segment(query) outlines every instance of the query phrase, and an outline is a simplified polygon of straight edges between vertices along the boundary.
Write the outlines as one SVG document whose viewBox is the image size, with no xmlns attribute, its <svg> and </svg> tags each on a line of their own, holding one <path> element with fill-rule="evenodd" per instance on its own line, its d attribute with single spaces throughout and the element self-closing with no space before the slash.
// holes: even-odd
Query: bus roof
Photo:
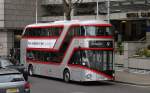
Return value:
<svg viewBox="0 0 150 93">
<path fill-rule="evenodd" d="M 63 21 L 57 21 L 46 23 L 39 23 L 27 25 L 26 27 L 37 27 L 42 26 L 40 27 L 45 26 L 57 26 L 61 25 L 59 26 L 64 25 L 92 25 L 90 24 L 97 25 L 110 25 L 110 26 L 112 25 L 106 22 L 107 21 L 99 20 L 85 20 L 87 21 L 83 20 L 85 21 L 75 20 L 67 21 L 69 20 L 65 20 Z"/>
</svg>

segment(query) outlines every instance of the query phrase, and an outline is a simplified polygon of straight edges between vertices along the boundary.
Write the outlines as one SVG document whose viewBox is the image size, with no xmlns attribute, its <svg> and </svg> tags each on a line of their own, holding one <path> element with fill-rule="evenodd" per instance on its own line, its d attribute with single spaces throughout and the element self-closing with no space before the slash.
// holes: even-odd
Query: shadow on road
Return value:
<svg viewBox="0 0 150 93">
<path fill-rule="evenodd" d="M 70 83 L 75 84 L 85 86 L 108 86 L 115 85 L 111 82 L 107 81 L 97 81 L 83 82 L 77 82 L 73 81 Z"/>
<path fill-rule="evenodd" d="M 41 76 L 37 75 L 33 77 L 40 78 L 49 80 L 53 80 L 57 82 L 69 84 L 74 85 L 72 84 L 83 86 L 110 86 L 115 84 L 111 81 L 97 81 L 83 82 L 71 81 L 68 83 L 64 82 L 63 79 L 53 78 L 54 77 Z M 31 82 L 32 84 L 32 81 Z"/>
<path fill-rule="evenodd" d="M 31 77 L 35 78 L 33 77 L 38 78 L 50 80 L 53 80 L 61 82 L 65 82 L 61 79 L 56 78 L 45 76 L 36 75 L 32 76 L 29 77 Z M 32 82 L 32 81 L 31 80 L 31 82 Z"/>
</svg>

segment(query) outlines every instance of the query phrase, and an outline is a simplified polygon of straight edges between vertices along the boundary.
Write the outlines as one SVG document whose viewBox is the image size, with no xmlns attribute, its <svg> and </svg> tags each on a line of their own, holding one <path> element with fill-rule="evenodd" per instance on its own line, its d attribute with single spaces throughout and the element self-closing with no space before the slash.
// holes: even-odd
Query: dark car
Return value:
<svg viewBox="0 0 150 93">
<path fill-rule="evenodd" d="M 14 69 L 6 68 L 4 68 L 0 67 L 0 93 L 30 93 L 30 83 L 26 81 L 25 80 L 22 74 L 23 73 L 21 73 L 18 71 Z"/>
<path fill-rule="evenodd" d="M 19 64 L 17 65 L 18 64 L 13 64 L 12 62 L 7 59 L 3 58 L 0 58 L 0 67 L 5 68 L 10 68 L 15 69 L 22 73 L 26 81 L 28 80 L 28 74 L 26 69 L 25 66 Z"/>
</svg>

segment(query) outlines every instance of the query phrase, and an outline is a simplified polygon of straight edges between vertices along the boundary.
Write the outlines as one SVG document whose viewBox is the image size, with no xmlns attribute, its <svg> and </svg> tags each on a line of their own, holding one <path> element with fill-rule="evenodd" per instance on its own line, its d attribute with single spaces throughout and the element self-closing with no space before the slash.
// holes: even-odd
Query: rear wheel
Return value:
<svg viewBox="0 0 150 93">
<path fill-rule="evenodd" d="M 68 83 L 70 80 L 70 72 L 67 70 L 65 70 L 63 74 L 63 77 L 64 81 Z"/>
<path fill-rule="evenodd" d="M 28 68 L 28 74 L 31 76 L 33 76 L 33 66 L 31 64 Z"/>
</svg>

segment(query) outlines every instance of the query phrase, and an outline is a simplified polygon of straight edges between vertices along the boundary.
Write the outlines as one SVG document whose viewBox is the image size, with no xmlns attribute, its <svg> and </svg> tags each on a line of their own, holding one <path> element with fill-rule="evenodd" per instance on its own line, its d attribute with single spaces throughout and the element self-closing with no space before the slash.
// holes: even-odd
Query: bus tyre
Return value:
<svg viewBox="0 0 150 93">
<path fill-rule="evenodd" d="M 29 66 L 28 69 L 28 75 L 33 76 L 33 66 Z"/>
<path fill-rule="evenodd" d="M 64 81 L 68 83 L 70 80 L 70 72 L 67 70 L 65 70 L 63 74 L 63 77 Z"/>
</svg>

